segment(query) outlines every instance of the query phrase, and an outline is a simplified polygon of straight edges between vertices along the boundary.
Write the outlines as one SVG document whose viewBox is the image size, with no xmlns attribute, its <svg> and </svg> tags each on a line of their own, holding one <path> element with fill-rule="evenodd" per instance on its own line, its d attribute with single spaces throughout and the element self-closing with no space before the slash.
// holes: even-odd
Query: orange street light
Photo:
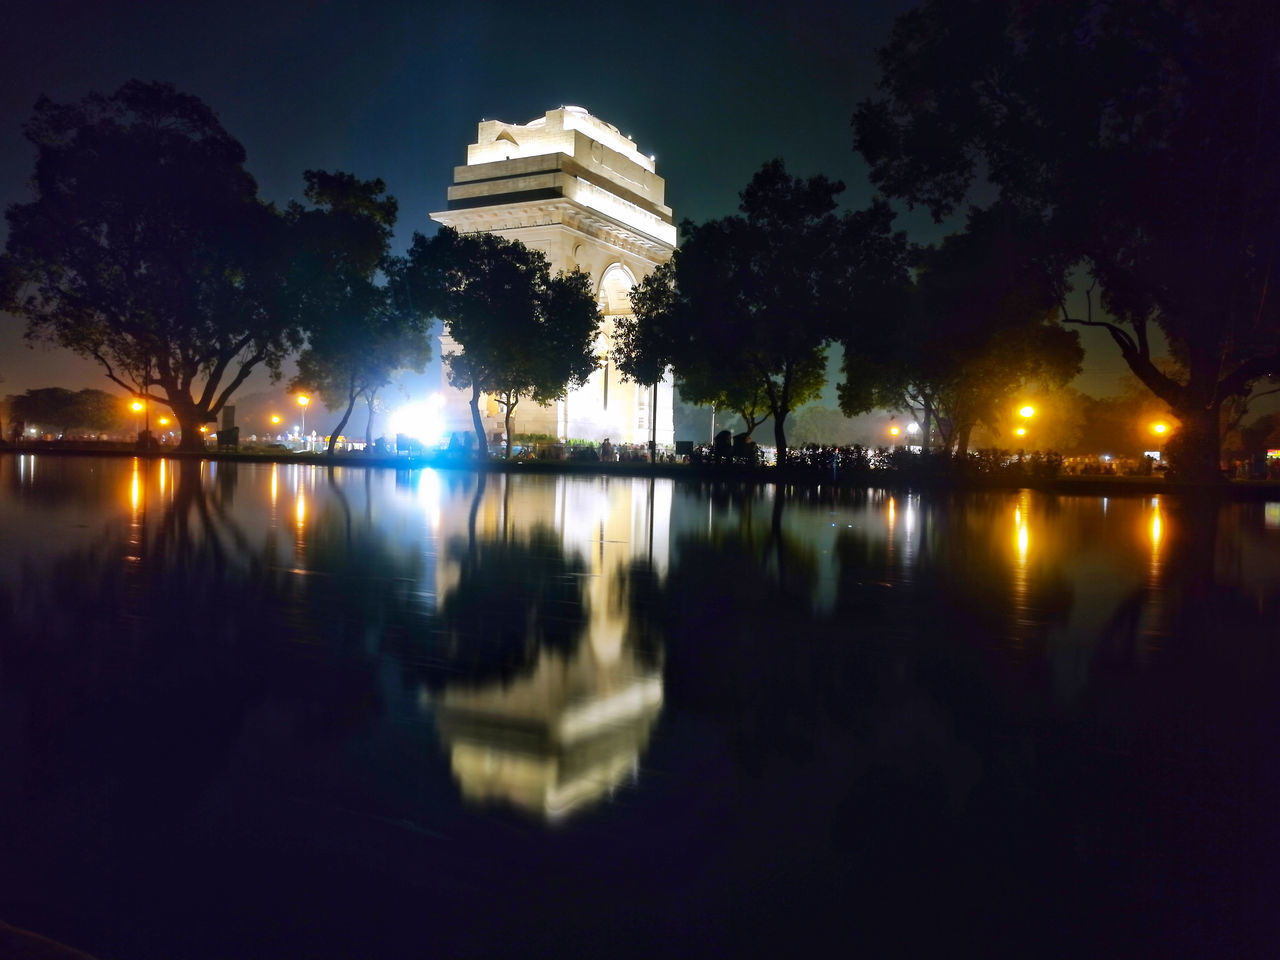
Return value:
<svg viewBox="0 0 1280 960">
<path fill-rule="evenodd" d="M 1027 419 L 1031 418 L 1036 412 L 1034 407 L 1030 405 L 1023 405 L 1018 411 L 1019 415 Z"/>
<path fill-rule="evenodd" d="M 270 422 L 274 425 L 278 425 L 281 421 L 280 415 L 271 415 Z"/>
<path fill-rule="evenodd" d="M 896 437 L 900 434 L 900 429 L 896 426 L 892 426 L 888 429 L 891 436 Z"/>
<path fill-rule="evenodd" d="M 1027 431 L 1025 427 L 1019 427 L 1014 430 L 1016 436 L 1022 437 L 1026 435 Z"/>
<path fill-rule="evenodd" d="M 1151 428 L 1152 432 L 1161 435 L 1165 434 L 1169 428 L 1167 424 L 1163 422 L 1156 422 L 1151 424 Z"/>
<path fill-rule="evenodd" d="M 130 403 L 130 408 L 134 413 L 138 415 L 136 422 L 136 429 L 138 437 L 138 442 L 141 443 L 143 435 L 142 413 L 146 410 L 146 405 L 144 401 L 140 399 L 135 399 Z"/>
<path fill-rule="evenodd" d="M 301 433 L 304 439 L 306 434 L 305 427 L 305 415 L 306 409 L 310 401 L 309 397 L 305 395 L 299 395 L 296 402 L 302 407 L 301 416 Z"/>
</svg>

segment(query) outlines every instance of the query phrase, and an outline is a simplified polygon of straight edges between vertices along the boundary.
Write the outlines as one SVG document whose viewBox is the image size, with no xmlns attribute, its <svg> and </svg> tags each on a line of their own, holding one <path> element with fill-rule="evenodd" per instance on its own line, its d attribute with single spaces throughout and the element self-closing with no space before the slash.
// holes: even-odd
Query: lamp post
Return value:
<svg viewBox="0 0 1280 960">
<path fill-rule="evenodd" d="M 138 415 L 136 418 L 136 425 L 137 441 L 140 445 L 143 441 L 142 415 L 146 407 L 145 403 L 139 399 L 135 399 L 130 406 L 131 410 Z"/>
<path fill-rule="evenodd" d="M 310 401 L 308 396 L 304 395 L 300 395 L 297 399 L 297 403 L 301 406 L 301 433 L 305 449 L 307 444 L 305 426 L 305 415 L 307 407 Z"/>
<path fill-rule="evenodd" d="M 273 427 L 278 427 L 281 421 L 280 415 L 273 415 L 270 417 L 270 421 Z"/>
</svg>

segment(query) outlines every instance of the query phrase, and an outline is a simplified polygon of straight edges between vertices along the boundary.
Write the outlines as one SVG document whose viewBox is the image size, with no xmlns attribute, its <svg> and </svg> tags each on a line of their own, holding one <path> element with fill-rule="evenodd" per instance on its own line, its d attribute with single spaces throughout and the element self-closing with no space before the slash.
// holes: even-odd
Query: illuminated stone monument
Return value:
<svg viewBox="0 0 1280 960">
<path fill-rule="evenodd" d="M 565 106 L 523 125 L 482 120 L 475 141 L 467 147 L 467 164 L 455 168 L 446 210 L 431 214 L 432 218 L 463 233 L 487 231 L 521 242 L 547 255 L 553 272 L 581 269 L 590 275 L 606 322 L 598 349 L 603 363 L 586 385 L 555 404 L 541 408 L 526 398 L 516 407 L 513 431 L 595 441 L 608 437 L 616 443 L 647 443 L 655 419 L 657 443 L 668 444 L 673 440 L 673 393 L 670 377 L 659 384 L 655 399 L 649 387 L 622 382 L 609 358 L 616 319 L 631 314 L 628 293 L 634 284 L 671 256 L 677 239 L 671 209 L 664 204 L 665 182 L 655 172 L 655 158 L 641 154 L 631 139 L 579 107 Z M 470 431 L 468 396 L 445 385 L 446 418 L 451 430 Z M 481 398 L 481 413 L 490 436 L 503 431 L 501 408 L 490 396 Z M 443 355 L 459 349 L 447 336 L 442 337 Z"/>
</svg>

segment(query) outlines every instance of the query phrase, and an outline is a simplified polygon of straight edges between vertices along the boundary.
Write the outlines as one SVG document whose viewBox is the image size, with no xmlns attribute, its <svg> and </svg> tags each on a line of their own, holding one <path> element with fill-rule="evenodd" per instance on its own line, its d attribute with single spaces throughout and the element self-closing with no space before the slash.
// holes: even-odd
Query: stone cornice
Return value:
<svg viewBox="0 0 1280 960">
<path fill-rule="evenodd" d="M 582 206 L 566 198 L 558 198 L 512 204 L 472 207 L 442 211 L 430 214 L 432 219 L 465 233 L 478 231 L 499 232 L 556 225 L 561 225 L 596 240 L 655 263 L 665 262 L 672 255 L 673 247 L 621 223 L 606 215 Z"/>
</svg>

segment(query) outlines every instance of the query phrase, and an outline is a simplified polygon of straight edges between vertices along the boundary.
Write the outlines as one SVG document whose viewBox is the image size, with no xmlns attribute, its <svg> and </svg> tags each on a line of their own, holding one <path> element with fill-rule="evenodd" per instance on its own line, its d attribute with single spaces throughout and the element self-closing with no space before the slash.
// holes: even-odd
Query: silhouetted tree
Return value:
<svg viewBox="0 0 1280 960">
<path fill-rule="evenodd" d="M 921 412 L 926 441 L 936 420 L 944 445 L 964 457 L 972 430 L 979 423 L 995 428 L 1015 396 L 1032 382 L 1056 388 L 1078 373 L 1083 356 L 1077 335 L 1052 322 L 1060 291 L 1060 278 L 1035 255 L 1034 236 L 1024 218 L 1009 209 L 971 212 L 968 229 L 917 253 L 917 273 L 900 324 L 856 329 L 845 339 L 845 382 L 840 389 L 842 409 L 851 415 L 877 407 Z"/>
<path fill-rule="evenodd" d="M 122 398 L 96 389 L 72 391 L 63 388 L 51 387 L 34 389 L 6 399 L 10 417 L 58 433 L 64 433 L 73 428 L 101 431 L 118 429 L 127 422 Z"/>
<path fill-rule="evenodd" d="M 1229 397 L 1247 395 L 1259 379 L 1280 372 L 1280 307 L 1269 291 L 1280 262 L 1280 173 L 1273 160 L 1280 151 L 1280 131 L 1268 120 L 1280 102 L 1280 22 L 1271 3 L 1250 0 L 1238 3 L 1060 0 L 1013 4 L 999 0 L 933 0 L 899 18 L 881 57 L 883 99 L 863 101 L 854 116 L 855 144 L 871 164 L 872 180 L 889 194 L 927 205 L 937 219 L 949 214 L 978 188 L 1035 215 L 1061 276 L 1078 265 L 1089 275 L 1109 316 L 1095 315 L 1091 296 L 1082 312 L 1061 306 L 1064 321 L 1105 328 L 1135 375 L 1173 409 L 1182 426 L 1170 450 L 1179 474 L 1201 480 L 1218 476 L 1220 405 Z M 1153 353 L 1154 327 L 1163 334 L 1182 372 L 1161 370 Z"/>
<path fill-rule="evenodd" d="M 679 339 L 672 353 L 683 396 L 695 402 L 721 402 L 743 412 L 750 426 L 754 397 L 762 397 L 772 418 L 780 463 L 786 459 L 786 419 L 791 411 L 816 396 L 825 382 L 826 346 L 857 312 L 866 323 L 883 306 L 881 293 L 893 285 L 885 280 L 905 251 L 905 239 L 891 234 L 892 212 L 884 203 L 844 217 L 835 215 L 835 198 L 845 187 L 820 176 L 804 179 L 789 175 L 780 159 L 764 164 L 741 194 L 740 214 L 699 225 L 684 223 L 685 242 L 674 258 L 674 294 L 668 310 L 676 321 L 665 324 Z"/>
<path fill-rule="evenodd" d="M 298 372 L 289 387 L 314 389 L 331 409 L 343 410 L 339 423 L 330 431 L 328 451 L 331 456 L 358 400 L 364 398 L 369 410 L 365 443 L 371 442 L 374 401 L 378 392 L 400 368 L 421 372 L 430 357 L 426 313 L 414 308 L 405 277 L 407 260 L 390 256 L 390 243 L 397 212 L 396 200 L 386 195 L 382 180 L 360 181 L 348 173 L 306 172 L 306 197 L 313 207 L 292 204 L 288 210 L 306 254 L 300 258 L 300 273 L 306 300 L 307 346 L 298 358 Z"/>
<path fill-rule="evenodd" d="M 72 105 L 41 99 L 24 131 L 38 151 L 34 179 L 36 200 L 10 206 L 3 307 L 28 319 L 27 338 L 50 341 L 101 363 L 108 378 L 132 393 L 169 405 L 182 428 L 183 448 L 204 449 L 199 425 L 212 419 L 255 368 L 263 365 L 278 377 L 280 362 L 301 340 L 285 280 L 289 246 L 285 222 L 276 209 L 258 199 L 256 183 L 244 168 L 245 152 L 204 103 L 165 84 L 130 81 L 109 97 L 93 94 Z"/>
<path fill-rule="evenodd" d="M 506 434 L 510 441 L 512 414 L 523 396 L 545 404 L 564 396 L 568 388 L 582 385 L 598 363 L 594 348 L 602 320 L 587 276 L 577 271 L 552 277 L 545 255 L 522 244 L 490 233 L 460 234 L 447 226 L 429 240 L 416 234 L 409 256 L 415 301 L 439 316 L 461 352 L 444 354 L 451 385 L 470 390 L 473 423 L 482 457 L 488 446 L 479 410 L 479 396 L 487 392 L 503 406 Z"/>
<path fill-rule="evenodd" d="M 653 458 L 656 441 L 656 389 L 672 364 L 678 337 L 670 325 L 676 321 L 675 311 L 674 266 L 669 261 L 660 265 L 629 292 L 633 315 L 620 317 L 615 321 L 612 357 L 622 379 L 648 386 L 654 395 L 653 414 L 650 418 L 651 427 L 650 454 Z"/>
<path fill-rule="evenodd" d="M 638 371 L 630 378 L 641 382 L 655 371 L 660 361 L 675 365 L 675 379 L 683 399 L 688 402 L 733 411 L 742 417 L 747 437 L 768 417 L 768 402 L 761 382 L 744 358 L 736 354 L 722 355 L 708 351 L 696 332 L 697 317 L 691 315 L 676 289 L 678 250 L 674 259 L 662 265 L 636 285 L 630 293 L 634 316 L 619 320 L 615 329 L 618 348 L 615 357 L 620 370 L 633 368 Z"/>
</svg>

